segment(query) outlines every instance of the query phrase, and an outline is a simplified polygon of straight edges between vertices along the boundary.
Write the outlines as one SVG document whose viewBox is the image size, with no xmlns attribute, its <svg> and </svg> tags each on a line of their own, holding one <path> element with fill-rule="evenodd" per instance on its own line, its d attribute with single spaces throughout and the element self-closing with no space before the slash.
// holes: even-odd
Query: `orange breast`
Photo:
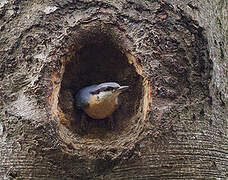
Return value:
<svg viewBox="0 0 228 180">
<path fill-rule="evenodd" d="M 89 102 L 89 107 L 83 110 L 89 115 L 87 116 L 89 116 L 94 119 L 103 119 L 108 117 L 116 110 L 117 104 L 117 98 L 113 99 L 111 99 L 104 101 L 96 101 L 96 99 L 94 96 Z"/>
</svg>

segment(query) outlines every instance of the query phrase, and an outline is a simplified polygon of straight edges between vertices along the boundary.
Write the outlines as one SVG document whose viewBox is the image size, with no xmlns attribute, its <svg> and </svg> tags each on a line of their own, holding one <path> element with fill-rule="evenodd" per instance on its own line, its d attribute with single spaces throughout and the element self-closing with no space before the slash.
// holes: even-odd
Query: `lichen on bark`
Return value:
<svg viewBox="0 0 228 180">
<path fill-rule="evenodd" d="M 85 0 L 25 1 L 6 0 L 0 3 L 0 121 L 0 178 L 5 179 L 15 178 L 50 179 L 151 179 L 162 178 L 167 179 L 184 178 L 227 178 L 227 151 L 228 147 L 227 136 L 227 105 L 228 101 L 227 84 L 227 19 L 227 1 L 163 1 L 158 0 L 148 1 L 123 0 L 119 1 L 99 0 L 95 1 Z M 143 80 L 142 85 L 136 93 L 142 100 L 136 98 L 135 109 L 139 110 L 140 116 L 132 121 L 128 121 L 131 125 L 126 134 L 119 132 L 113 149 L 98 136 L 94 138 L 83 136 L 79 133 L 73 131 L 65 124 L 60 124 L 61 117 L 66 117 L 66 112 L 62 112 L 61 116 L 52 112 L 52 106 L 57 112 L 59 101 L 59 91 L 64 78 L 61 68 L 65 68 L 63 60 L 70 61 L 74 60 L 73 55 L 94 40 L 94 44 L 101 42 L 108 35 L 109 39 L 114 40 L 115 47 L 125 56 L 123 60 L 131 64 L 135 72 L 131 74 L 138 73 Z M 54 101 L 51 96 L 56 89 Z M 128 73 L 123 70 L 123 77 Z M 63 98 L 68 95 L 62 93 Z M 69 94 L 69 101 L 73 100 Z M 128 66 L 115 66 L 123 68 Z"/>
</svg>

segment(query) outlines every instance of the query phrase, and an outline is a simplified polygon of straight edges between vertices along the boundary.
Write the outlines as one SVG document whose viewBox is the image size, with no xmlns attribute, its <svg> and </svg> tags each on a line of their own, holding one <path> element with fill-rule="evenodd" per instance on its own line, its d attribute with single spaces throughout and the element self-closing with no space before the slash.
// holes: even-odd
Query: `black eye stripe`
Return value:
<svg viewBox="0 0 228 180">
<path fill-rule="evenodd" d="M 111 91 L 115 89 L 112 87 L 108 87 L 104 90 L 107 91 Z"/>
<path fill-rule="evenodd" d="M 91 92 L 91 94 L 98 94 L 103 91 L 112 91 L 117 88 L 113 87 L 103 87 L 99 89 L 98 89 L 95 91 Z"/>
<path fill-rule="evenodd" d="M 104 87 L 100 89 L 98 90 L 100 91 L 105 91 L 107 89 Z"/>
<path fill-rule="evenodd" d="M 100 91 L 98 90 L 94 91 L 90 93 L 94 95 L 96 94 L 99 94 Z"/>
</svg>

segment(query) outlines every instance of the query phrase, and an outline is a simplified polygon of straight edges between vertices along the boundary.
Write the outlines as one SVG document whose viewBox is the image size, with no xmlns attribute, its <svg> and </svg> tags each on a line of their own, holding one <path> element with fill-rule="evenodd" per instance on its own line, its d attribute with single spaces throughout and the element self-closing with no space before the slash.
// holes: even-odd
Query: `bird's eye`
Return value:
<svg viewBox="0 0 228 180">
<path fill-rule="evenodd" d="M 107 86 L 106 91 L 112 91 L 114 89 L 112 87 L 108 87 Z"/>
</svg>

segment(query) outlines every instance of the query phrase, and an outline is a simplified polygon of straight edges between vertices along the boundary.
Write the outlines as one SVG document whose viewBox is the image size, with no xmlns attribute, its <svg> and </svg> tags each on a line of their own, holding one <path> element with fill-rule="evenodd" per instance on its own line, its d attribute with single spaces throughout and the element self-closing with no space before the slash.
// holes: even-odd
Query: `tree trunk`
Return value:
<svg viewBox="0 0 228 180">
<path fill-rule="evenodd" d="M 227 14 L 227 2 L 223 0 L 185 0 L 181 1 L 175 0 L 168 1 L 158 0 L 121 0 L 117 1 L 101 0 L 56 0 L 50 1 L 32 0 L 28 1 L 4 0 L 0 2 L 0 155 L 0 179 L 189 179 L 206 179 L 227 179 L 228 155 L 228 142 L 227 129 L 228 107 Z M 74 107 L 74 95 L 81 88 L 88 85 L 108 81 L 118 82 L 122 85 L 130 85 L 129 91 L 123 94 L 121 107 L 115 114 L 115 128 L 111 130 L 107 126 L 107 120 L 95 120 L 87 118 L 89 125 L 87 131 L 80 130 L 80 115 Z"/>
</svg>

